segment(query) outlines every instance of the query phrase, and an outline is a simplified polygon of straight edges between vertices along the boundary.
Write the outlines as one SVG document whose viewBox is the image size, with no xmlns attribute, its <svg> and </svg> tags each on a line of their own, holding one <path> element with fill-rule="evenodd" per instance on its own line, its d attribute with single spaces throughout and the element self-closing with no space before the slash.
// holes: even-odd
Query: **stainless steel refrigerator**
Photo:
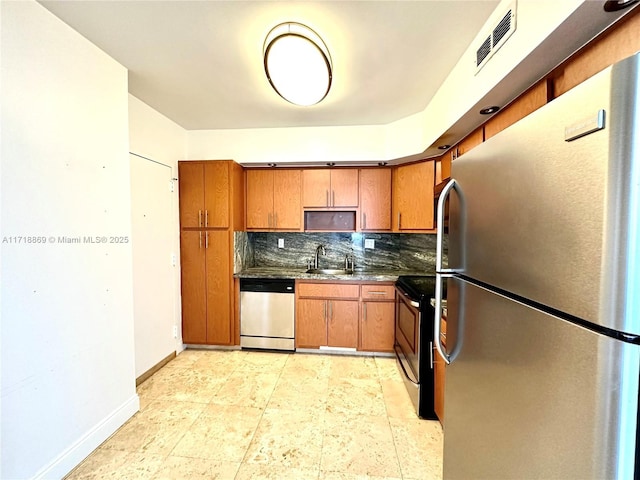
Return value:
<svg viewBox="0 0 640 480">
<path fill-rule="evenodd" d="M 442 265 L 440 228 L 437 267 L 441 281 L 447 281 L 448 318 L 446 348 L 436 345 L 446 362 L 444 433 L 444 479 L 638 479 L 638 408 L 640 363 L 640 58 L 637 54 L 601 72 L 453 162 L 451 182 L 444 188 L 437 211 L 442 218 L 445 199 L 449 198 L 448 265 Z"/>
</svg>

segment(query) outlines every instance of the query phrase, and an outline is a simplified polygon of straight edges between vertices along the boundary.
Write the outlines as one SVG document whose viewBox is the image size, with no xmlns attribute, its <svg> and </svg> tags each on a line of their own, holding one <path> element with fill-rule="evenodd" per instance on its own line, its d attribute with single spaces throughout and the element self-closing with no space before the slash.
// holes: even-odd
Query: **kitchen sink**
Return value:
<svg viewBox="0 0 640 480">
<path fill-rule="evenodd" d="M 335 275 L 353 274 L 353 271 L 345 269 L 326 269 L 310 268 L 312 269 L 308 269 L 305 273 L 312 274 Z"/>
</svg>

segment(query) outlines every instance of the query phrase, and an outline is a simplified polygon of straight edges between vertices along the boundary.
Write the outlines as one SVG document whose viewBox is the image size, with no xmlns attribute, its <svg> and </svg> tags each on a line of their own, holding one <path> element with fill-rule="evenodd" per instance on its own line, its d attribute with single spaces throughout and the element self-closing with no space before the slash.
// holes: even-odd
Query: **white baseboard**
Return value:
<svg viewBox="0 0 640 480">
<path fill-rule="evenodd" d="M 41 469 L 32 479 L 58 479 L 62 478 L 72 470 L 108 438 L 140 409 L 140 401 L 138 395 L 136 393 L 100 422 L 46 466 Z"/>
</svg>

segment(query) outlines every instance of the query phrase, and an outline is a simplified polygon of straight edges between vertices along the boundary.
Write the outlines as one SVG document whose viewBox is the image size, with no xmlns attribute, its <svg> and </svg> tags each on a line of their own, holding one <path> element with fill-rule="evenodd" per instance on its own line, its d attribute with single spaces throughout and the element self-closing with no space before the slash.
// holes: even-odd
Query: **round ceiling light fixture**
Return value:
<svg viewBox="0 0 640 480">
<path fill-rule="evenodd" d="M 326 97 L 330 89 L 332 81 L 332 62 L 330 54 L 326 45 L 320 36 L 310 28 L 302 24 L 294 22 L 288 22 L 277 25 L 270 31 L 265 39 L 263 47 L 263 56 L 265 72 L 270 84 L 281 97 L 293 104 L 303 106 L 309 106 L 317 104 Z"/>
</svg>

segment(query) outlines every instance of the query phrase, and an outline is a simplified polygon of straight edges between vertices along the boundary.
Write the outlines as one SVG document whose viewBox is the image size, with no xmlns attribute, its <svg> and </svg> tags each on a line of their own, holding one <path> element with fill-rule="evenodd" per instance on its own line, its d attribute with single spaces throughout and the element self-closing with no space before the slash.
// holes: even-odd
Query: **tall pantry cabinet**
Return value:
<svg viewBox="0 0 640 480">
<path fill-rule="evenodd" d="M 183 342 L 187 344 L 200 344 L 233 345 L 235 336 L 233 281 L 233 236 L 235 230 L 244 230 L 244 184 L 242 167 L 231 160 L 212 161 L 178 161 L 180 205 L 180 214 L 182 322 Z"/>
</svg>

